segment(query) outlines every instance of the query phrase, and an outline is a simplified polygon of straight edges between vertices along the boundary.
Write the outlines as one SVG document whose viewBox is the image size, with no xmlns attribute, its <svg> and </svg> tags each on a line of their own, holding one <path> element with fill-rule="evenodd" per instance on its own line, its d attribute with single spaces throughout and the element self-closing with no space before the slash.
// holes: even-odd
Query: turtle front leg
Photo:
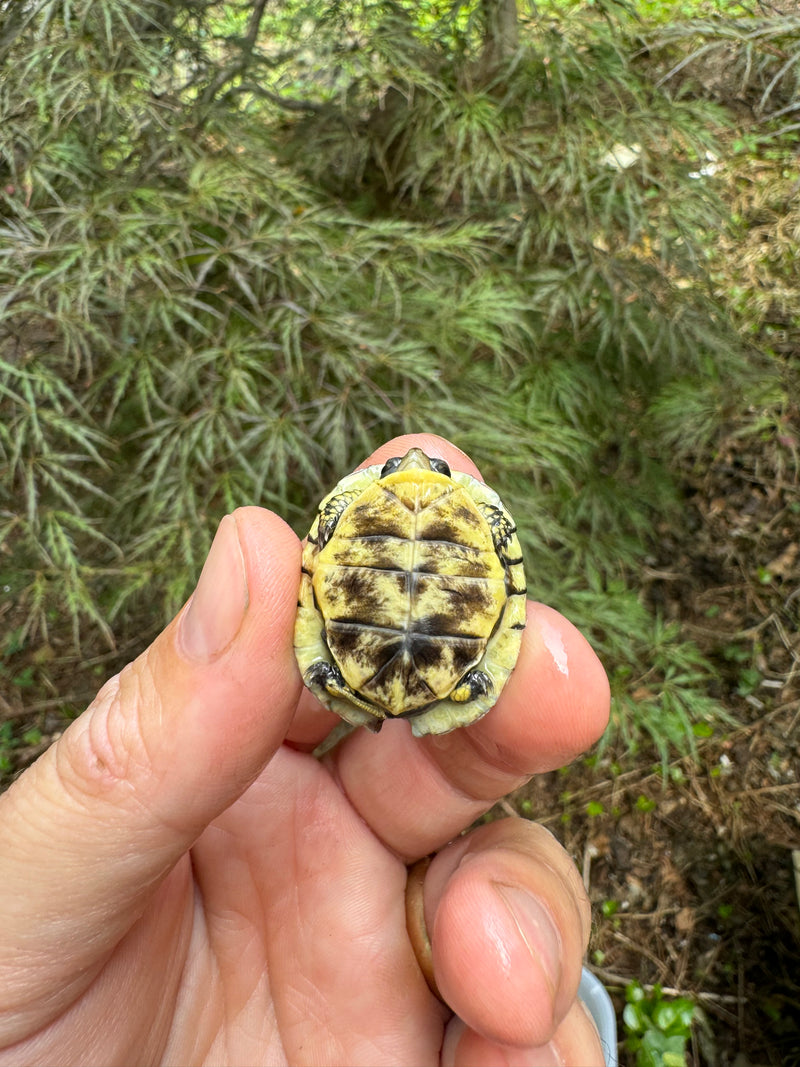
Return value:
<svg viewBox="0 0 800 1067">
<path fill-rule="evenodd" d="M 320 551 L 332 537 L 341 516 L 350 504 L 375 480 L 377 468 L 375 466 L 359 470 L 341 480 L 337 486 L 321 502 L 318 513 L 307 538 L 308 546 L 313 553 Z"/>
<path fill-rule="evenodd" d="M 489 525 L 495 549 L 500 560 L 505 567 L 508 596 L 526 596 L 526 585 L 521 547 L 517 535 L 517 530 L 510 515 L 500 507 L 484 502 L 478 506 Z"/>
</svg>

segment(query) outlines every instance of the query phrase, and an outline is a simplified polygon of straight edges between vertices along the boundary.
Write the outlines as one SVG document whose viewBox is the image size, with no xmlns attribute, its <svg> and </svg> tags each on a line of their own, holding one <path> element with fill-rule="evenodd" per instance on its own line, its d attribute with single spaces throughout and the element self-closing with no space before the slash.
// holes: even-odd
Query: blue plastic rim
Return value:
<svg viewBox="0 0 800 1067">
<path fill-rule="evenodd" d="M 606 1067 L 618 1067 L 617 1044 L 617 1025 L 614 1007 L 610 997 L 600 980 L 587 969 L 583 967 L 578 993 L 579 998 L 588 1010 L 598 1031 L 604 1054 Z"/>
</svg>

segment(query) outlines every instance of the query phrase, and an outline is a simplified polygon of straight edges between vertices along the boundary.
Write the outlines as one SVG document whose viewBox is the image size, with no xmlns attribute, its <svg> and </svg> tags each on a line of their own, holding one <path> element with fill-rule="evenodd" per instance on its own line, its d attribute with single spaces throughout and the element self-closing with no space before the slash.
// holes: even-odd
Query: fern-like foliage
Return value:
<svg viewBox="0 0 800 1067">
<path fill-rule="evenodd" d="M 669 460 L 677 439 L 709 440 L 753 373 L 705 278 L 705 236 L 724 222 L 708 184 L 690 178 L 723 118 L 718 108 L 659 86 L 637 59 L 640 33 L 599 8 L 548 8 L 518 25 L 518 45 L 490 41 L 487 3 L 241 2 L 134 0 L 35 0 L 0 4 L 0 537 L 2 575 L 30 640 L 68 619 L 75 634 L 131 629 L 144 610 L 152 621 L 174 611 L 192 588 L 219 517 L 241 503 L 273 507 L 303 532 L 318 497 L 378 443 L 395 433 L 425 428 L 446 434 L 470 451 L 515 510 L 527 545 L 532 593 L 570 610 L 596 637 L 612 668 L 647 655 L 653 623 L 642 608 L 633 641 L 629 609 L 653 521 L 673 504 Z M 660 657 L 662 692 L 699 691 L 698 674 L 668 683 L 668 656 Z M 632 736 L 648 723 L 619 704 Z M 687 388 L 698 395 L 693 405 L 675 402 Z"/>
</svg>

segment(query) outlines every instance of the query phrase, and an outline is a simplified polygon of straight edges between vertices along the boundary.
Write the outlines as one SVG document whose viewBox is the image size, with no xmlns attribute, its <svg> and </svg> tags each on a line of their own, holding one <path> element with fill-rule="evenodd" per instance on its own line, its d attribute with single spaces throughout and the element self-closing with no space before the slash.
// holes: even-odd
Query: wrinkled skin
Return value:
<svg viewBox="0 0 800 1067">
<path fill-rule="evenodd" d="M 389 722 L 378 736 L 359 729 L 318 762 L 309 753 L 337 721 L 302 689 L 291 646 L 301 550 L 296 537 L 279 518 L 260 508 L 245 508 L 223 520 L 193 598 L 147 651 L 106 684 L 90 707 L 0 800 L 0 1063 L 483 1064 L 601 1064 L 602 1054 L 593 1027 L 575 997 L 590 924 L 588 904 L 573 862 L 545 830 L 524 820 L 500 820 L 458 837 L 485 809 L 536 772 L 557 767 L 577 755 L 602 732 L 608 715 L 608 687 L 602 667 L 581 635 L 552 609 L 531 603 L 520 660 L 496 708 L 475 725 L 444 736 L 414 740 L 406 722 Z M 424 882 L 424 905 L 437 983 L 447 1006 L 430 994 L 407 936 L 404 907 L 407 864 L 437 850 Z M 391 441 L 367 461 L 380 462 L 415 445 L 478 477 L 475 467 L 456 448 L 436 438 L 417 436 Z"/>
</svg>

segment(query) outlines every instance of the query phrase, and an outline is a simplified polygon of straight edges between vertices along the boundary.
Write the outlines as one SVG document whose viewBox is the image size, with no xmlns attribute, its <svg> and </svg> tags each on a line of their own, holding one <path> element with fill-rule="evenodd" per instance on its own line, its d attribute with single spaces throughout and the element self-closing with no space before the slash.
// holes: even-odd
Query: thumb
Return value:
<svg viewBox="0 0 800 1067">
<path fill-rule="evenodd" d="M 292 629 L 300 568 L 300 542 L 281 519 L 262 509 L 246 507 L 222 520 L 193 597 L 151 647 L 106 684 L 90 707 L 0 799 L 0 986 L 5 988 L 0 1009 L 0 1044 L 11 1038 L 27 1005 L 42 995 L 57 1012 L 52 994 L 60 988 L 72 999 L 138 917 L 156 887 L 209 822 L 233 802 L 255 778 L 282 741 L 297 702 L 301 685 L 292 650 Z"/>
</svg>

